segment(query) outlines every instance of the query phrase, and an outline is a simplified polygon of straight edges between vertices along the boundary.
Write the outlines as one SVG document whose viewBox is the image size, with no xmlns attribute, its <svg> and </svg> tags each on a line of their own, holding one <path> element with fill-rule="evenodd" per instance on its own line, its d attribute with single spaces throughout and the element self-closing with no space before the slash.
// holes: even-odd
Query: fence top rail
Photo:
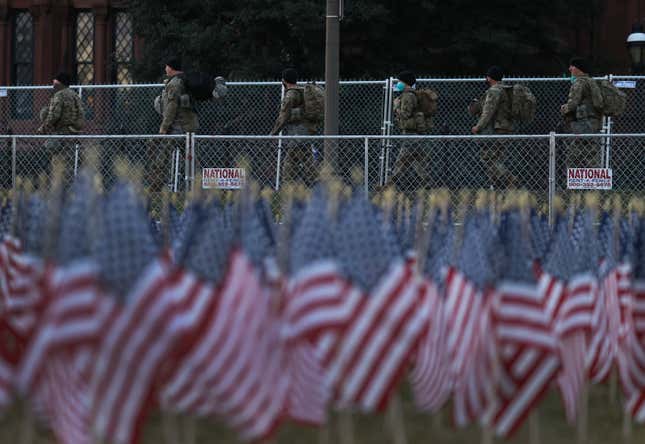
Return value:
<svg viewBox="0 0 645 444">
<path fill-rule="evenodd" d="M 73 140 L 82 139 L 162 139 L 185 140 L 187 137 L 186 133 L 178 135 L 154 134 L 128 135 L 82 135 L 47 135 L 39 134 L 37 135 L 28 134 L 24 135 L 0 135 L 0 139 L 75 139 Z"/>
<path fill-rule="evenodd" d="M 162 83 L 136 83 L 132 84 L 95 84 L 69 85 L 74 89 L 114 89 L 161 88 L 165 85 Z M 480 82 L 484 80 L 484 77 L 421 77 L 416 80 L 420 82 L 441 82 L 445 83 L 456 82 Z M 228 81 L 226 85 L 233 86 L 280 86 L 282 82 L 276 81 Z M 504 77 L 508 81 L 539 81 L 556 82 L 569 81 L 568 77 Z M 53 87 L 50 85 L 14 85 L 0 86 L 0 90 L 47 90 Z M 388 81 L 375 79 L 373 80 L 341 80 L 340 85 L 382 85 Z M 612 74 L 612 79 L 641 80 L 645 80 L 645 76 Z M 324 80 L 311 80 L 318 84 L 323 85 L 325 84 Z M 594 77 L 598 79 L 608 78 L 611 75 Z M 390 80 L 397 80 L 393 76 Z M 301 81 L 302 85 L 307 81 Z"/>
<path fill-rule="evenodd" d="M 401 139 L 408 140 L 470 140 L 493 139 L 513 139 L 517 140 L 536 139 L 550 139 L 551 134 L 509 135 L 289 135 L 282 136 L 260 135 L 196 135 L 192 137 L 197 140 L 328 140 L 382 140 L 386 139 L 397 140 Z M 186 140 L 187 134 L 172 135 L 152 134 L 131 134 L 123 135 L 103 134 L 57 135 L 34 134 L 14 135 L 0 135 L 0 139 L 125 139 L 163 139 Z M 645 133 L 608 134 L 593 133 L 595 134 L 553 134 L 555 138 L 645 138 Z"/>
<path fill-rule="evenodd" d="M 382 135 L 289 135 L 282 136 L 260 135 L 195 135 L 193 139 L 200 140 L 303 140 L 376 140 L 391 139 L 395 140 L 402 139 L 408 139 L 415 140 L 422 139 L 427 140 L 484 139 L 547 139 L 551 136 L 547 135 L 388 135 L 390 136 Z"/>
<path fill-rule="evenodd" d="M 140 84 L 94 84 L 72 85 L 68 86 L 72 89 L 132 89 L 155 88 L 164 88 L 164 83 L 142 83 Z M 226 81 L 227 86 L 281 86 L 281 82 L 275 81 Z M 52 85 L 14 85 L 10 86 L 0 86 L 0 89 L 11 91 L 34 90 L 47 90 L 52 89 Z M 349 80 L 340 82 L 341 85 L 384 85 L 387 80 Z M 311 81 L 322 86 L 326 83 L 322 80 L 313 80 Z M 304 85 L 307 81 L 297 82 Z"/>
</svg>

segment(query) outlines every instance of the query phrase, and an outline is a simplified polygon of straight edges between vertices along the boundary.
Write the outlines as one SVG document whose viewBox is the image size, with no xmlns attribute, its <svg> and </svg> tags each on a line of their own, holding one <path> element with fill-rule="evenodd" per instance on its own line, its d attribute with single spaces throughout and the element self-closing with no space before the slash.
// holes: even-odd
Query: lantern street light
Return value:
<svg viewBox="0 0 645 444">
<path fill-rule="evenodd" d="M 632 28 L 632 32 L 627 39 L 627 46 L 632 66 L 632 72 L 635 74 L 641 74 L 645 68 L 645 34 L 643 31 L 643 26 L 640 24 L 635 24 Z"/>
</svg>

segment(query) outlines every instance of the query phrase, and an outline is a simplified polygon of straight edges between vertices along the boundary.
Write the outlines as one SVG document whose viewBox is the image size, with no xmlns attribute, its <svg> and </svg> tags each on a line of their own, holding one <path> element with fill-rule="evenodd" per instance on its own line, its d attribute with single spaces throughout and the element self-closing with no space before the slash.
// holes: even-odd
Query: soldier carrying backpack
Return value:
<svg viewBox="0 0 645 444">
<path fill-rule="evenodd" d="M 395 86 L 396 91 L 400 92 L 400 96 L 394 100 L 393 109 L 396 123 L 402 135 L 425 135 L 430 133 L 433 127 L 433 117 L 436 113 L 438 94 L 430 89 L 414 89 L 416 82 L 416 76 L 410 71 L 403 71 L 397 75 L 398 81 Z M 400 145 L 399 153 L 397 157 L 392 175 L 387 183 L 396 183 L 400 188 L 407 189 L 426 186 L 429 174 L 429 150 L 421 140 L 403 140 Z M 409 180 L 404 183 L 404 176 L 410 177 L 410 166 L 414 171 L 417 177 L 412 179 L 413 183 Z"/>
<path fill-rule="evenodd" d="M 498 66 L 491 66 L 486 73 L 486 81 L 489 86 L 482 100 L 470 105 L 469 110 L 475 115 L 479 114 L 477 123 L 472 129 L 473 134 L 508 136 L 514 132 L 514 124 L 520 117 L 520 111 L 517 104 L 515 113 L 513 107 L 514 99 L 518 104 L 525 102 L 519 98 L 515 99 L 514 91 L 524 92 L 529 90 L 519 85 L 513 86 L 503 82 L 504 71 Z M 507 168 L 504 161 L 505 153 L 505 139 L 483 140 L 481 146 L 481 158 L 487 173 L 489 185 L 497 189 L 502 188 L 515 187 L 517 179 Z"/>
<path fill-rule="evenodd" d="M 281 103 L 278 117 L 270 134 L 277 135 L 281 132 L 284 136 L 313 135 L 324 118 L 324 94 L 321 88 L 313 84 L 308 84 L 303 88 L 298 86 L 298 72 L 291 67 L 282 71 L 282 83 L 284 90 L 284 96 Z M 312 185 L 317 175 L 317 170 L 314 162 L 313 153 L 315 147 L 305 139 L 290 139 L 284 145 L 286 153 L 283 178 L 287 181 L 302 181 L 307 185 Z"/>
<path fill-rule="evenodd" d="M 565 126 L 568 131 L 575 134 L 592 134 L 600 132 L 602 125 L 602 119 L 604 111 L 604 102 L 601 89 L 598 83 L 590 76 L 591 66 L 584 58 L 573 58 L 570 62 L 569 70 L 571 74 L 571 85 L 567 101 L 560 109 L 565 121 Z M 600 163 L 598 139 L 580 140 L 572 140 L 567 149 L 566 163 L 568 168 L 598 167 Z"/>
</svg>

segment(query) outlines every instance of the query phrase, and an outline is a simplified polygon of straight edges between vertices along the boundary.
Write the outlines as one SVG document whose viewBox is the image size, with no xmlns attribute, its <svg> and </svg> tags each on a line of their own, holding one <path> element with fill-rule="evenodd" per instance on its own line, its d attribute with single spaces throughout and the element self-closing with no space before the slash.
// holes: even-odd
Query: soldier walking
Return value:
<svg viewBox="0 0 645 444">
<path fill-rule="evenodd" d="M 590 77 L 591 66 L 584 58 L 573 58 L 570 62 L 569 71 L 571 75 L 571 84 L 567 102 L 561 106 L 560 110 L 565 120 L 565 126 L 572 134 L 591 134 L 598 133 L 602 126 L 602 94 L 599 87 L 594 79 Z M 599 166 L 599 158 L 600 146 L 597 139 L 589 140 L 575 139 L 567 146 L 566 168 L 574 168 L 595 167 Z"/>
<path fill-rule="evenodd" d="M 503 70 L 498 66 L 491 66 L 486 73 L 486 81 L 489 86 L 482 99 L 471 108 L 474 114 L 479 116 L 477 123 L 472 129 L 472 134 L 491 135 L 508 135 L 514 133 L 514 128 L 511 105 L 512 87 L 503 82 Z M 504 160 L 505 154 L 505 139 L 496 139 L 483 141 L 481 148 L 481 158 L 484 164 L 490 187 L 497 189 L 502 189 L 516 186 L 517 178 L 506 168 Z"/>
<path fill-rule="evenodd" d="M 77 93 L 69 88 L 71 81 L 70 75 L 65 72 L 59 72 L 52 81 L 54 93 L 48 105 L 41 110 L 40 117 L 42 124 L 36 131 L 41 134 L 62 135 L 71 135 L 80 134 L 84 127 L 85 120 L 83 107 L 81 99 Z M 68 140 L 56 139 L 52 138 L 46 141 L 44 145 L 46 152 L 44 158 L 48 159 L 57 155 L 61 155 L 68 169 L 73 167 L 75 151 L 72 143 Z"/>
<path fill-rule="evenodd" d="M 187 90 L 183 76 L 181 61 L 177 58 L 170 58 L 166 63 L 164 68 L 166 76 L 163 91 L 159 100 L 159 111 L 162 116 L 162 120 L 159 130 L 159 134 L 166 134 L 177 135 L 196 131 L 199 126 L 198 117 L 194 107 L 194 101 Z M 153 143 L 149 147 L 148 155 L 150 167 L 146 178 L 152 192 L 159 192 L 167 181 L 171 154 L 175 144 L 164 142 L 157 144 Z"/>
<path fill-rule="evenodd" d="M 314 135 L 316 130 L 314 125 L 305 119 L 304 110 L 304 90 L 297 85 L 298 73 L 294 68 L 287 68 L 282 73 L 282 83 L 285 91 L 278 116 L 270 135 L 278 135 L 281 131 L 285 135 L 293 136 L 298 135 Z M 308 186 L 314 183 L 317 173 L 312 151 L 312 145 L 305 139 L 300 140 L 295 139 L 285 142 L 284 180 L 288 182 L 293 181 L 302 181 Z"/>
<path fill-rule="evenodd" d="M 421 108 L 419 99 L 415 91 L 416 77 L 412 72 L 406 70 L 397 75 L 398 82 L 395 87 L 401 94 L 394 100 L 393 109 L 397 125 L 402 135 L 427 135 L 433 130 L 433 120 L 431 116 L 424 114 Z M 419 140 L 402 140 L 392 175 L 387 183 L 393 183 L 403 189 L 415 188 L 414 184 L 404 183 L 404 177 L 410 178 L 410 166 L 416 174 L 417 187 L 427 187 L 430 166 L 428 148 Z"/>
</svg>

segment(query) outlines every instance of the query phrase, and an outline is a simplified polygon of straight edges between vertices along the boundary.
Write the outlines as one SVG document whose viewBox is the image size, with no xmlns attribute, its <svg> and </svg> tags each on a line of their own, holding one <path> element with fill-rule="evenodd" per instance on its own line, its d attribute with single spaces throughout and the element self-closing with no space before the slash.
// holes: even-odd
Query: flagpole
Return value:
<svg viewBox="0 0 645 444">
<path fill-rule="evenodd" d="M 393 438 L 392 442 L 395 444 L 406 444 L 408 443 L 405 430 L 405 426 L 402 405 L 400 395 L 396 392 L 390 401 L 387 411 L 387 417 L 389 426 L 393 434 Z"/>
</svg>

